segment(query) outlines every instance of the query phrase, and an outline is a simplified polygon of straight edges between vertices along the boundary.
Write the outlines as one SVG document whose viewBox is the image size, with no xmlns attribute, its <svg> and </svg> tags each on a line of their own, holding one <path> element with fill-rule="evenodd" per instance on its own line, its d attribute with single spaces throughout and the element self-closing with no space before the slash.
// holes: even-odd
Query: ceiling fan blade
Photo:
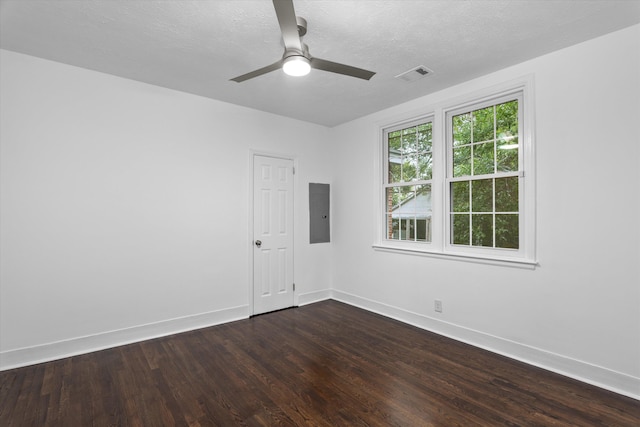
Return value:
<svg viewBox="0 0 640 427">
<path fill-rule="evenodd" d="M 283 38 L 285 49 L 293 49 L 299 52 L 302 52 L 302 45 L 300 40 L 294 6 L 292 0 L 273 0 L 274 6 Z"/>
<path fill-rule="evenodd" d="M 368 80 L 377 73 L 363 69 L 329 61 L 318 58 L 311 58 L 310 62 L 312 68 L 321 70 L 340 74 L 354 77 L 366 80 Z"/>
<path fill-rule="evenodd" d="M 279 60 L 279 61 L 267 66 L 253 71 L 237 77 L 230 79 L 231 80 L 239 83 L 262 75 L 281 68 L 282 66 L 283 60 Z"/>
</svg>

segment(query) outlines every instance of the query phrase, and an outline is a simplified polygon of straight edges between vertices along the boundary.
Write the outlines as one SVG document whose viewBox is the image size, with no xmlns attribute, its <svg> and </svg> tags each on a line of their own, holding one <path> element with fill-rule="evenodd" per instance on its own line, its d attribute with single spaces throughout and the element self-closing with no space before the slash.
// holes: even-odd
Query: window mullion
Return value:
<svg viewBox="0 0 640 427">
<path fill-rule="evenodd" d="M 512 172 L 500 172 L 493 174 L 488 174 L 472 176 L 452 177 L 447 177 L 446 180 L 447 183 L 464 181 L 471 181 L 491 179 L 495 178 L 520 177 L 524 176 L 522 172 L 518 171 L 514 171 Z"/>
<path fill-rule="evenodd" d="M 496 180 L 494 177 L 492 180 L 492 247 L 496 249 Z"/>
</svg>

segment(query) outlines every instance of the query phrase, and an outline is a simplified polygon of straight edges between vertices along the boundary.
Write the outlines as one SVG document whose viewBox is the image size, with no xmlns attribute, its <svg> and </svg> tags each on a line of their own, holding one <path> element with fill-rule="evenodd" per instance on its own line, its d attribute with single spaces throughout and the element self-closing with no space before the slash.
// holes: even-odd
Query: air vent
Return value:
<svg viewBox="0 0 640 427">
<path fill-rule="evenodd" d="M 418 66 L 394 77 L 407 82 L 412 82 L 416 81 L 433 73 L 433 71 L 423 66 Z"/>
</svg>

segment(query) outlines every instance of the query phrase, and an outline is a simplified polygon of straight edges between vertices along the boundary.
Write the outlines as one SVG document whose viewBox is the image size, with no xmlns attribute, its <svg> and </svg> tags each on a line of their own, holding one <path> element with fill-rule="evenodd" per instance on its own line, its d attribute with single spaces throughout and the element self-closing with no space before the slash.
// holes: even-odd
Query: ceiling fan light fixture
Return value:
<svg viewBox="0 0 640 427">
<path fill-rule="evenodd" d="M 286 58 L 283 63 L 282 68 L 284 72 L 288 75 L 293 76 L 304 76 L 309 74 L 311 68 L 310 61 L 306 57 L 299 55 L 294 55 Z"/>
</svg>

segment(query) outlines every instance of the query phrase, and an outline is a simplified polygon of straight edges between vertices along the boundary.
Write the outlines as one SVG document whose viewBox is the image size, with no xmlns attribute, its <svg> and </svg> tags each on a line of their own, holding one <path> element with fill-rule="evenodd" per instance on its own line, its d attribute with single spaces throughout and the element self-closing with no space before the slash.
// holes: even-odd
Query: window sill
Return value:
<svg viewBox="0 0 640 427">
<path fill-rule="evenodd" d="M 371 245 L 374 250 L 378 251 L 430 257 L 440 259 L 452 260 L 484 264 L 510 267 L 534 270 L 538 264 L 537 261 L 528 260 L 516 258 L 508 258 L 494 257 L 455 253 L 447 253 L 436 251 L 431 251 L 423 249 L 414 249 L 403 247 L 398 247 L 380 244 Z"/>
</svg>

